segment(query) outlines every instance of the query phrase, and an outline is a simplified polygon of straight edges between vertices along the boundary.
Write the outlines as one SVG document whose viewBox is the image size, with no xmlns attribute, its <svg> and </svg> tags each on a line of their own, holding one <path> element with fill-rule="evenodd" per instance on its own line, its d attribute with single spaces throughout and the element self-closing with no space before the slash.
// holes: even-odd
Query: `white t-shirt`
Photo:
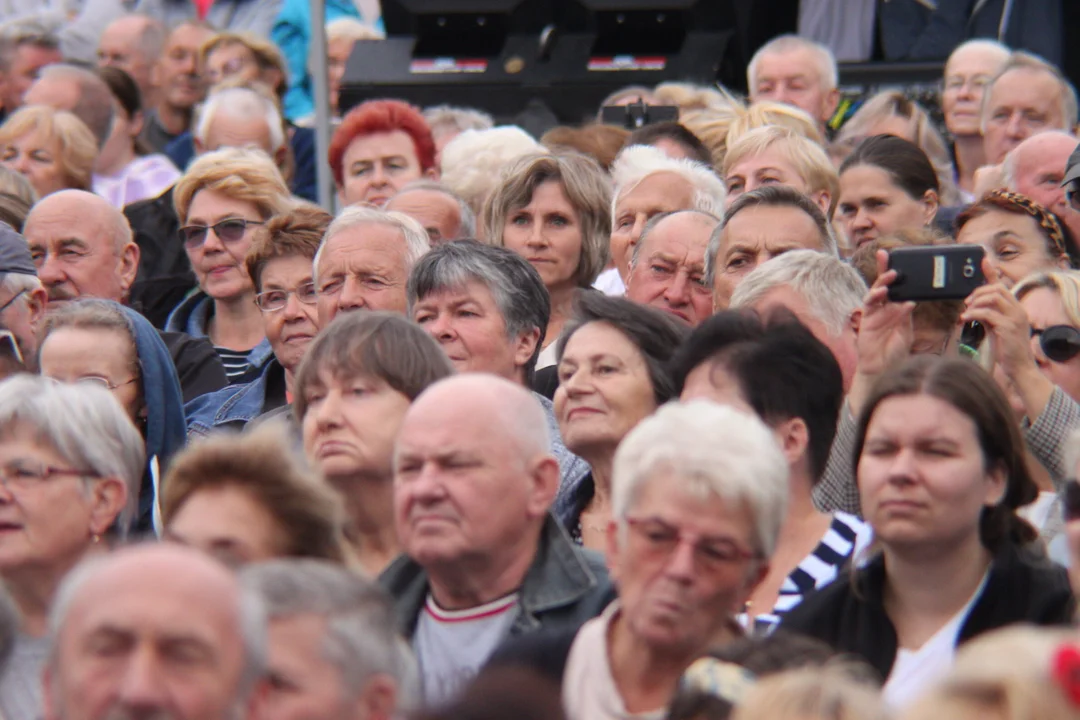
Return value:
<svg viewBox="0 0 1080 720">
<path fill-rule="evenodd" d="M 473 679 L 508 633 L 516 614 L 519 594 L 514 594 L 468 610 L 450 611 L 440 608 L 429 594 L 419 618 L 413 640 L 414 649 L 419 663 L 425 705 L 434 706 L 453 700 L 469 681 Z"/>
<path fill-rule="evenodd" d="M 617 268 L 610 268 L 600 273 L 592 287 L 610 296 L 624 296 L 626 289 Z"/>
<path fill-rule="evenodd" d="M 898 649 L 892 669 L 883 689 L 883 695 L 888 707 L 898 709 L 918 699 L 931 684 L 948 674 L 954 661 L 958 635 L 973 606 L 984 590 L 989 574 L 987 573 L 967 604 L 921 647 L 917 650 Z"/>
</svg>

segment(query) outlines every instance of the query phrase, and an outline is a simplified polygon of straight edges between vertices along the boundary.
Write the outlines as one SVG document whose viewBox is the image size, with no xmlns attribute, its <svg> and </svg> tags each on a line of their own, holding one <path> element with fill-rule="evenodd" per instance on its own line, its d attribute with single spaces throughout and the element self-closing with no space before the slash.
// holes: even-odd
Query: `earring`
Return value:
<svg viewBox="0 0 1080 720">
<path fill-rule="evenodd" d="M 92 533 L 91 539 L 93 544 L 99 544 L 101 541 L 101 535 L 97 533 Z"/>
</svg>

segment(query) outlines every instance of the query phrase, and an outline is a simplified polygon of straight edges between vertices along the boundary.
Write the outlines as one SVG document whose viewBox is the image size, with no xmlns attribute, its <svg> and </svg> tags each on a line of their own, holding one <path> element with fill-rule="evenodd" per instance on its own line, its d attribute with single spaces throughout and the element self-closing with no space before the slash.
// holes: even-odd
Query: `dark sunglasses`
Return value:
<svg viewBox="0 0 1080 720">
<path fill-rule="evenodd" d="M 1070 479 L 1065 482 L 1062 495 L 1063 515 L 1065 521 L 1068 522 L 1080 519 L 1080 483 L 1075 479 Z"/>
<path fill-rule="evenodd" d="M 1066 362 L 1080 353 L 1080 330 L 1067 325 L 1056 325 L 1040 330 L 1032 329 L 1031 336 L 1038 336 L 1041 348 L 1046 357 L 1054 362 L 1061 363 Z"/>
<path fill-rule="evenodd" d="M 186 249 L 192 249 L 197 248 L 205 242 L 208 231 L 212 229 L 217 237 L 224 243 L 232 243 L 242 239 L 249 225 L 262 225 L 264 222 L 237 218 L 230 218 L 210 226 L 198 225 L 185 226 L 179 230 L 180 237 Z"/>
</svg>

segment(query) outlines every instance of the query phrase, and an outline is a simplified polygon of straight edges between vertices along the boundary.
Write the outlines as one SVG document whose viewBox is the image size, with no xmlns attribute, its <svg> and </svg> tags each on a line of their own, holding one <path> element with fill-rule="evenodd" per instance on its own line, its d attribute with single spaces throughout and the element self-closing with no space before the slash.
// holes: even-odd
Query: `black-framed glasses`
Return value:
<svg viewBox="0 0 1080 720">
<path fill-rule="evenodd" d="M 93 472 L 79 470 L 72 468 L 63 468 L 49 465 L 29 460 L 15 460 L 0 466 L 0 483 L 7 489 L 23 490 L 39 485 L 53 477 L 70 477 L 97 478 L 101 476 Z"/>
<path fill-rule="evenodd" d="M 203 225 L 191 225 L 180 228 L 179 235 L 186 249 L 194 249 L 202 245 L 205 241 L 209 230 L 213 230 L 216 236 L 224 243 L 233 243 L 242 239 L 249 225 L 263 225 L 264 221 L 258 221 L 241 218 L 229 218 L 209 226 Z"/>
<path fill-rule="evenodd" d="M 301 285 L 291 291 L 281 290 L 271 290 L 258 293 L 255 297 L 255 302 L 262 312 L 272 312 L 281 310 L 287 305 L 289 297 L 295 295 L 300 303 L 311 305 L 316 303 L 317 293 L 313 281 Z"/>
<path fill-rule="evenodd" d="M 24 289 L 18 292 L 1 305 L 0 303 L 0 313 L 4 312 L 7 308 L 13 304 L 17 299 L 27 293 L 28 291 Z"/>
<path fill-rule="evenodd" d="M 1031 334 L 1038 337 L 1041 349 L 1048 359 L 1054 362 L 1063 363 L 1080 354 L 1080 330 L 1068 325 L 1054 325 L 1041 330 L 1032 328 Z"/>
</svg>

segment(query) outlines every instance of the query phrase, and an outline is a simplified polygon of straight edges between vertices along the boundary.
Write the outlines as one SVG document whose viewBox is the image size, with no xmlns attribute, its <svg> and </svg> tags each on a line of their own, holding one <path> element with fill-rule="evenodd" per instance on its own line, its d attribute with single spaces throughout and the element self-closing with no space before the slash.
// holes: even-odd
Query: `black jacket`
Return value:
<svg viewBox="0 0 1080 720">
<path fill-rule="evenodd" d="M 887 679 L 895 660 L 898 642 L 894 627 L 884 608 L 885 563 L 879 555 L 854 575 L 846 574 L 805 599 L 782 619 L 780 627 L 819 639 L 832 645 L 837 651 L 859 655 Z M 958 645 L 982 633 L 1014 623 L 1029 623 L 1039 625 L 1066 625 L 1071 624 L 1076 607 L 1065 569 L 1029 551 L 1009 545 L 994 557 L 984 589 L 961 627 L 958 637 Z"/>
<path fill-rule="evenodd" d="M 156 327 L 163 329 L 170 313 L 197 284 L 183 245 L 178 236 L 179 222 L 173 203 L 173 188 L 169 188 L 158 197 L 133 203 L 123 209 L 133 231 L 134 239 L 140 250 L 140 259 L 136 279 L 130 291 L 129 304 L 146 317 Z"/>
</svg>

